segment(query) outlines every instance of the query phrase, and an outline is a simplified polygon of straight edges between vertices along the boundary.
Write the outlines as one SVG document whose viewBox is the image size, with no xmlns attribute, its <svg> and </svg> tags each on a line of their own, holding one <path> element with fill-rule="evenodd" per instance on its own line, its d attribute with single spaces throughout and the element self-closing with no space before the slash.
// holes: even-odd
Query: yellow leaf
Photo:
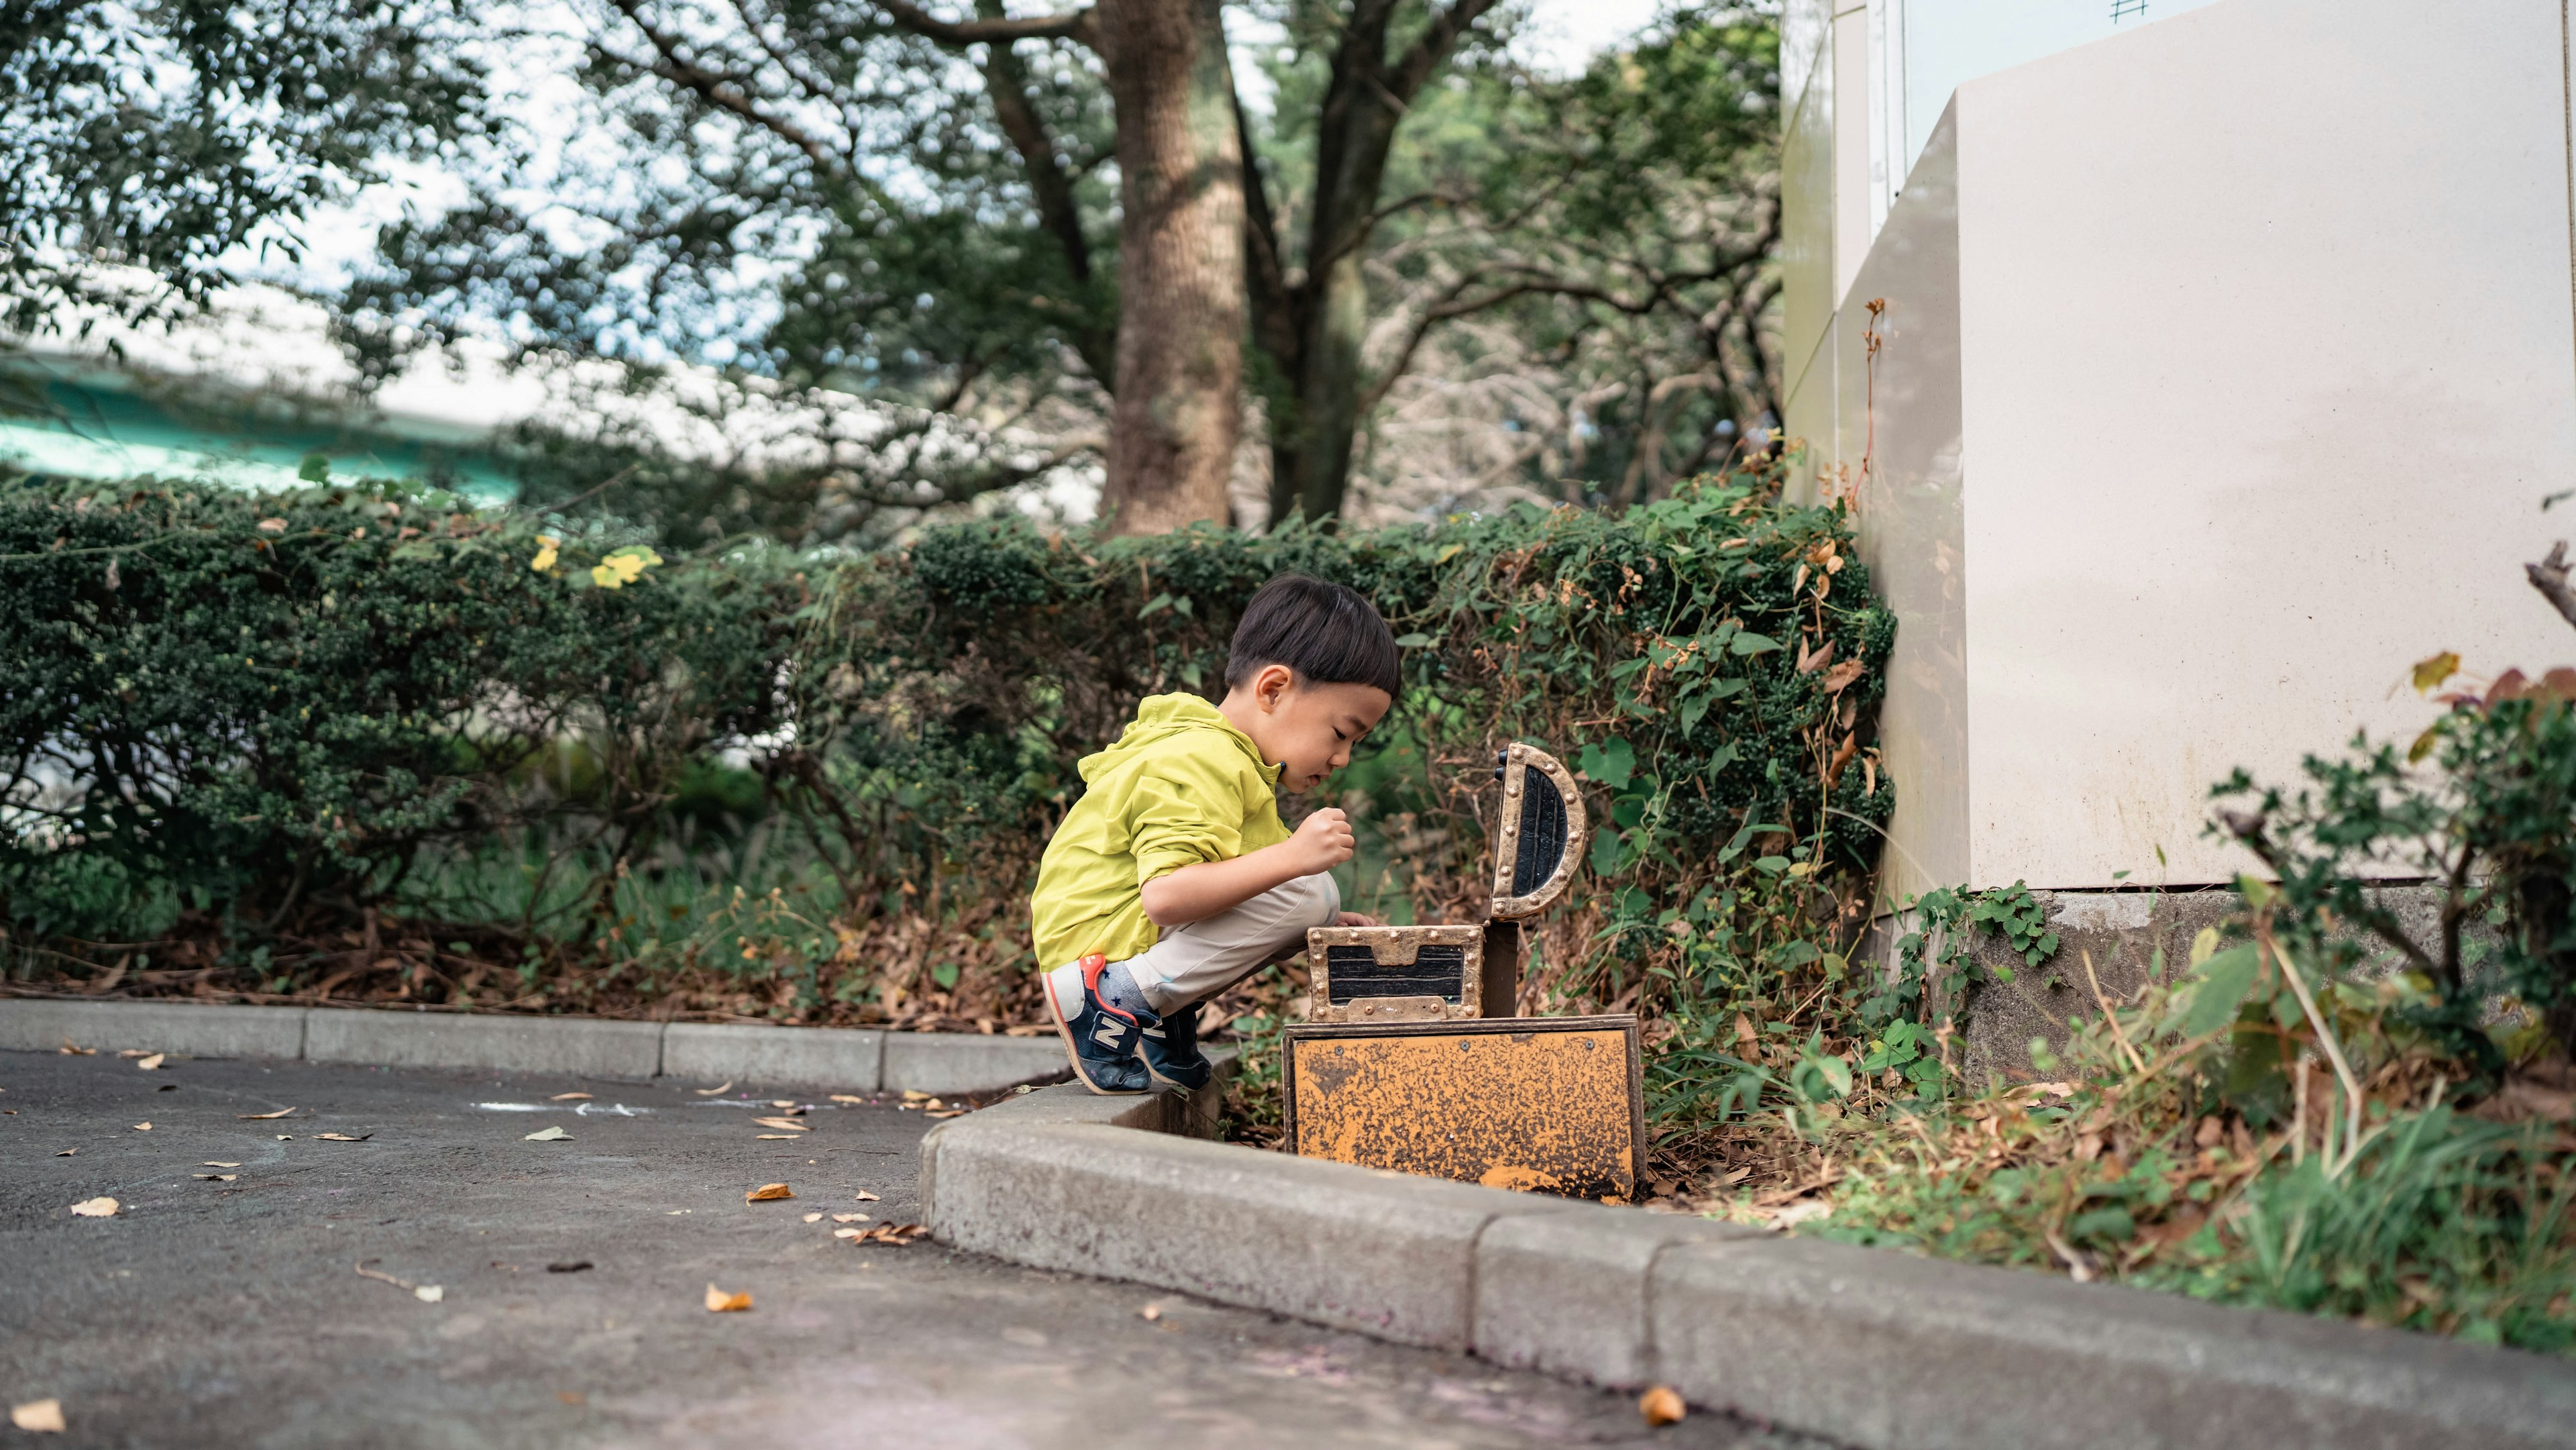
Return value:
<svg viewBox="0 0 2576 1450">
<path fill-rule="evenodd" d="M 758 1202 L 791 1199 L 795 1197 L 788 1184 L 781 1182 L 763 1185 L 747 1192 L 745 1202 Z"/>
<path fill-rule="evenodd" d="M 1686 1415 L 1686 1405 L 1681 1396 L 1669 1386 L 1655 1385 L 1646 1390 L 1639 1400 L 1639 1411 L 1648 1424 L 1656 1427 L 1680 1422 Z"/>
<path fill-rule="evenodd" d="M 117 1215 L 120 1205 L 114 1197 L 102 1196 L 74 1204 L 70 1210 L 75 1216 L 94 1217 L 108 1217 Z"/>
<path fill-rule="evenodd" d="M 648 567 L 665 562 L 655 551 L 643 546 L 631 546 L 614 551 L 603 557 L 602 562 L 591 571 L 594 584 L 603 588 L 615 589 L 636 581 Z"/>
<path fill-rule="evenodd" d="M 13 1405 L 11 1412 L 11 1424 L 21 1431 L 61 1433 L 67 1428 L 59 1400 L 50 1398 Z"/>
<path fill-rule="evenodd" d="M 2459 669 L 2460 658 L 2456 652 L 2447 651 L 2418 662 L 2412 667 L 2412 683 L 2419 692 L 2427 691 L 2441 684 Z"/>
<path fill-rule="evenodd" d="M 539 536 L 540 549 L 531 561 L 530 567 L 533 571 L 543 573 L 552 570 L 557 563 L 559 539 L 551 536 Z"/>
<path fill-rule="evenodd" d="M 737 1312 L 750 1310 L 754 1305 L 750 1292 L 726 1293 L 710 1282 L 705 1292 L 704 1299 L 705 1309 L 710 1312 Z"/>
<path fill-rule="evenodd" d="M 2438 724 L 2426 729 L 2412 742 L 2407 753 L 2407 759 L 2410 764 L 2418 763 L 2426 756 L 2431 753 L 2438 743 L 2439 729 Z"/>
</svg>

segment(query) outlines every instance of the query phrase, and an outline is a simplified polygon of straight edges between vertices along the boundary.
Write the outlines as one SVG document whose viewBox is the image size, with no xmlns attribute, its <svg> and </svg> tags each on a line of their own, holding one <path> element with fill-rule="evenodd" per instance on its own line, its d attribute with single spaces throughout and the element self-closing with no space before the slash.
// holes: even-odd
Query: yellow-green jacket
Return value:
<svg viewBox="0 0 2576 1450">
<path fill-rule="evenodd" d="M 1059 827 L 1045 853 L 1032 901 L 1032 932 L 1040 970 L 1052 969 L 1098 951 L 1114 962 L 1138 954 L 1158 941 L 1159 930 L 1144 914 L 1140 894 L 1143 883 L 1184 866 L 1236 857 L 1290 838 L 1276 806 L 1278 766 L 1264 762 L 1252 740 L 1196 695 L 1149 696 L 1115 745 L 1078 763 L 1087 789 Z"/>
</svg>

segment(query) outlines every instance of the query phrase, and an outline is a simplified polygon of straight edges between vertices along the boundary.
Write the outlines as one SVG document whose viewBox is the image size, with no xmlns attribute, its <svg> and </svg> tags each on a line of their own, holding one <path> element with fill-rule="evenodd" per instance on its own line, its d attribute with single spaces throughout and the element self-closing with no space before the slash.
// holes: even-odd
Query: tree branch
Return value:
<svg viewBox="0 0 2576 1450">
<path fill-rule="evenodd" d="M 649 63 L 639 62 L 594 42 L 593 50 L 621 64 L 659 76 L 700 96 L 710 104 L 740 117 L 794 145 L 816 163 L 834 172 L 842 169 L 843 157 L 791 120 L 768 113 L 755 103 L 752 87 L 736 78 L 711 71 L 682 53 L 678 41 L 652 24 L 643 16 L 641 0 L 609 0 L 612 5 L 651 43 L 658 59 Z"/>
<path fill-rule="evenodd" d="M 1436 14 L 1402 57 L 1378 81 L 1402 107 L 1407 107 L 1441 64 L 1448 58 L 1467 31 L 1493 7 L 1497 0 L 1458 0 Z"/>
<path fill-rule="evenodd" d="M 984 18 L 963 22 L 943 21 L 906 0 L 874 0 L 875 4 L 905 30 L 951 47 L 991 42 L 1005 43 L 1025 39 L 1065 39 L 1088 45 L 1093 43 L 1092 11 L 1086 8 L 1055 16 L 1015 18 Z"/>
</svg>

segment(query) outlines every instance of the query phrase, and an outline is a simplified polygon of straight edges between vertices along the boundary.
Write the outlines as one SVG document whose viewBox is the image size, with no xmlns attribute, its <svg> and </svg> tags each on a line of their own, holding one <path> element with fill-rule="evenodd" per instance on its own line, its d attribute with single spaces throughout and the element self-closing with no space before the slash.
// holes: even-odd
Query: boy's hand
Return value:
<svg viewBox="0 0 2576 1450">
<path fill-rule="evenodd" d="M 1355 852 L 1355 839 L 1345 812 L 1337 808 L 1324 808 L 1316 811 L 1304 820 L 1286 845 L 1300 875 L 1318 874 L 1349 860 Z"/>
<path fill-rule="evenodd" d="M 1383 921 L 1362 913 L 1343 911 L 1338 914 L 1336 925 L 1342 927 L 1376 927 L 1385 925 Z"/>
</svg>

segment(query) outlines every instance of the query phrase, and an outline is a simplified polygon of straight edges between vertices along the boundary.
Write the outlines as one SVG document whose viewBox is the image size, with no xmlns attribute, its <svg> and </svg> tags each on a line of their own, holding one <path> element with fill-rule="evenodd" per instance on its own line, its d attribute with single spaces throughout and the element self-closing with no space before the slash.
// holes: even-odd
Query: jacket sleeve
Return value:
<svg viewBox="0 0 2576 1450">
<path fill-rule="evenodd" d="M 1178 752 L 1150 764 L 1134 781 L 1127 805 L 1126 822 L 1139 886 L 1181 867 L 1242 855 L 1242 788 L 1231 769 L 1198 755 Z"/>
</svg>

